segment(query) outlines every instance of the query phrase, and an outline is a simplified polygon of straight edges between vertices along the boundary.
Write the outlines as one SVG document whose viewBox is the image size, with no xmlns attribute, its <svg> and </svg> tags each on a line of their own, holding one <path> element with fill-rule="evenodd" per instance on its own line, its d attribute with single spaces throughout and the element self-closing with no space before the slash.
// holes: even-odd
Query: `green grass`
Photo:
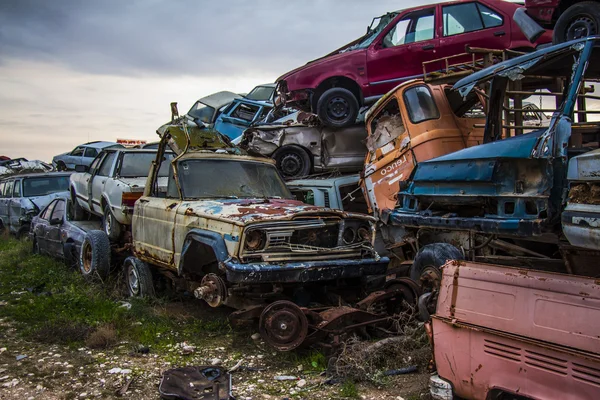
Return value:
<svg viewBox="0 0 600 400">
<path fill-rule="evenodd" d="M 106 282 L 88 282 L 76 271 L 70 269 L 60 262 L 44 256 L 31 254 L 31 242 L 2 237 L 0 241 L 0 300 L 5 301 L 6 305 L 0 307 L 0 317 L 8 317 L 19 325 L 19 332 L 26 337 L 48 342 L 59 342 L 78 345 L 84 342 L 86 337 L 100 326 L 109 326 L 115 330 L 119 340 L 126 340 L 160 348 L 176 342 L 189 341 L 197 342 L 213 334 L 229 333 L 231 329 L 225 319 L 173 318 L 155 310 L 165 301 L 161 299 L 127 299 L 121 295 L 117 278 L 113 277 Z M 120 300 L 129 301 L 132 306 L 130 310 L 121 307 Z"/>
<path fill-rule="evenodd" d="M 352 380 L 346 380 L 342 385 L 340 389 L 340 395 L 344 398 L 350 398 L 352 399 L 359 398 L 359 395 L 358 390 L 355 384 Z"/>
</svg>

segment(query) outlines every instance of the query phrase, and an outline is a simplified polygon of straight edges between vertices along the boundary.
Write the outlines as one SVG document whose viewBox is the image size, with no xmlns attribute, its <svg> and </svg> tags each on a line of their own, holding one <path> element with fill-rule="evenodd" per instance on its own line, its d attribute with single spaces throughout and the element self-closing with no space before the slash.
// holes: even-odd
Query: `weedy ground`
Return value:
<svg viewBox="0 0 600 400">
<path fill-rule="evenodd" d="M 228 369 L 239 363 L 240 368 L 233 374 L 233 393 L 237 399 L 334 399 L 353 398 L 376 399 L 426 399 L 429 374 L 425 370 L 428 347 L 419 328 L 412 330 L 414 337 L 377 357 L 362 358 L 369 343 L 349 341 L 339 358 L 330 358 L 315 348 L 285 353 L 276 352 L 261 341 L 250 339 L 257 327 L 232 328 L 226 317 L 231 310 L 210 308 L 203 302 L 181 295 L 172 295 L 149 299 L 126 298 L 122 275 L 117 271 L 106 281 L 87 282 L 78 272 L 51 258 L 31 253 L 31 243 L 4 236 L 0 240 L 0 399 L 69 399 L 102 398 L 159 399 L 158 387 L 163 371 L 179 366 L 220 364 Z M 401 368 L 410 365 L 417 364 L 420 371 L 414 374 L 383 378 L 378 368 Z M 327 383 L 328 374 L 343 370 L 331 384 Z M 275 376 L 292 375 L 296 380 L 278 381 Z"/>
</svg>

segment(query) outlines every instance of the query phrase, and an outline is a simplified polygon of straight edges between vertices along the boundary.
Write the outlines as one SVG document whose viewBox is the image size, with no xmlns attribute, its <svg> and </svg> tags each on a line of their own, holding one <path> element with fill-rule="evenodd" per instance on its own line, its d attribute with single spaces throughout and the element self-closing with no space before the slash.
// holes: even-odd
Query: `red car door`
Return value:
<svg viewBox="0 0 600 400">
<path fill-rule="evenodd" d="M 365 97 L 375 96 L 385 94 L 401 82 L 410 79 L 421 77 L 423 73 L 422 62 L 431 59 L 438 58 L 437 51 L 439 44 L 439 40 L 436 36 L 435 23 L 435 6 L 411 12 L 399 17 L 387 27 L 367 50 L 367 68 L 368 88 L 365 92 Z"/>
<path fill-rule="evenodd" d="M 465 46 L 494 49 L 505 49 L 510 47 L 511 41 L 510 37 L 511 33 L 510 26 L 511 17 L 494 8 L 482 2 L 467 2 L 455 4 L 438 4 L 439 21 L 441 25 L 438 32 L 440 36 L 439 57 L 447 57 L 465 52 Z M 452 62 L 461 62 L 470 60 L 470 57 L 465 59 L 457 59 Z"/>
</svg>

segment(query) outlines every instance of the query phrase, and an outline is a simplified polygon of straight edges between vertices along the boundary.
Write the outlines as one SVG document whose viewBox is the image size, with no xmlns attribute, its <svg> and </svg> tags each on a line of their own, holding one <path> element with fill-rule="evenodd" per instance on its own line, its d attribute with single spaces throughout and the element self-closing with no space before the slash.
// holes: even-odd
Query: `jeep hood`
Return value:
<svg viewBox="0 0 600 400">
<path fill-rule="evenodd" d="M 222 200 L 210 200 L 185 202 L 181 204 L 181 208 L 185 210 L 185 216 L 191 216 L 202 217 L 230 222 L 236 225 L 244 226 L 254 222 L 284 220 L 290 220 L 296 217 L 336 216 L 341 217 L 347 217 L 350 215 L 373 221 L 375 220 L 371 217 L 359 214 L 350 214 L 343 211 L 308 205 L 296 200 L 282 199 L 224 199 Z"/>
</svg>

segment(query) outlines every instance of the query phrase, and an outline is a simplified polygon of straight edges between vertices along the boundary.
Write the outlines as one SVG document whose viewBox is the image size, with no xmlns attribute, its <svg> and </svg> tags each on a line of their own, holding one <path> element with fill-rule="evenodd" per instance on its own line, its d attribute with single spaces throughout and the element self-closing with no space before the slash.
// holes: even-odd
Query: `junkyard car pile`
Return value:
<svg viewBox="0 0 600 400">
<path fill-rule="evenodd" d="M 600 284 L 595 264 L 600 248 L 598 228 L 600 125 L 594 121 L 594 85 L 600 78 L 600 39 L 584 37 L 595 30 L 595 17 L 585 21 L 570 8 L 597 5 L 580 2 L 550 18 L 527 1 L 527 13 L 536 19 L 567 27 L 555 38 L 577 39 L 550 47 L 551 33 L 542 29 L 517 5 L 497 0 L 449 2 L 390 13 L 375 19 L 364 36 L 326 56 L 280 77 L 275 85 L 261 85 L 245 96 L 226 91 L 202 98 L 182 117 L 172 103 L 172 120 L 158 128 L 158 149 L 127 149 L 109 142 L 91 142 L 53 160 L 57 169 L 75 169 L 76 173 L 17 175 L 0 180 L 0 226 L 20 235 L 29 230 L 35 250 L 78 264 L 83 275 L 107 275 L 112 268 L 123 268 L 130 296 L 154 296 L 157 278 L 214 306 L 232 307 L 232 322 L 257 321 L 262 338 L 281 352 L 317 343 L 334 349 L 349 334 L 367 328 L 391 333 L 391 318 L 401 312 L 417 312 L 433 343 L 431 391 L 433 398 L 548 398 L 565 391 L 571 398 L 596 398 L 600 390 Z"/>
</svg>

